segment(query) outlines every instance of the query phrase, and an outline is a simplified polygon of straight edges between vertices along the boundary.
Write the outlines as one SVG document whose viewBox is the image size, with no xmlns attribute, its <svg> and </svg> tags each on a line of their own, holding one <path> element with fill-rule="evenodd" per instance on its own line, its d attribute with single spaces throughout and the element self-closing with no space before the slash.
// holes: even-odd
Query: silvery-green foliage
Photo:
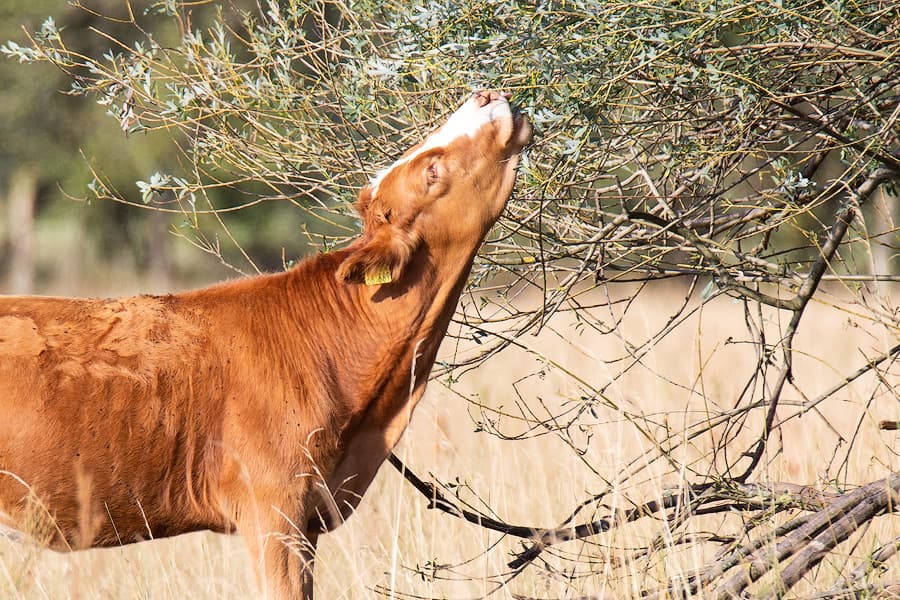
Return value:
<svg viewBox="0 0 900 600">
<path fill-rule="evenodd" d="M 269 2 L 237 15 L 220 6 L 208 26 L 195 26 L 188 6 L 169 0 L 153 5 L 142 18 L 164 16 L 176 24 L 177 38 L 161 43 L 148 30 L 140 41 L 126 46 L 109 39 L 109 51 L 89 58 L 67 50 L 66 35 L 51 19 L 44 23 L 30 48 L 9 41 L 1 51 L 21 61 L 51 60 L 72 74 L 71 93 L 93 96 L 128 133 L 163 128 L 177 133 L 184 171 L 159 177 L 161 184 L 137 183 L 143 202 L 172 202 L 188 213 L 196 209 L 196 195 L 211 186 L 233 186 L 247 195 L 249 205 L 262 200 L 286 200 L 330 223 L 335 213 L 348 214 L 357 189 L 456 106 L 470 89 L 482 87 L 509 89 L 536 125 L 537 135 L 522 169 L 521 184 L 498 230 L 497 242 L 476 264 L 475 281 L 505 269 L 529 275 L 553 273 L 566 290 L 582 279 L 711 273 L 740 264 L 744 279 L 792 285 L 816 250 L 796 239 L 814 239 L 828 225 L 828 211 L 877 166 L 897 167 L 900 7 L 886 0 L 853 3 L 743 2 L 735 0 L 645 4 L 594 2 L 461 2 L 438 0 L 387 4 L 361 1 L 345 5 L 303 1 Z M 805 218 L 822 212 L 822 226 Z M 332 229 L 339 238 L 354 229 Z M 757 260 L 745 264 L 748 248 Z"/>
</svg>

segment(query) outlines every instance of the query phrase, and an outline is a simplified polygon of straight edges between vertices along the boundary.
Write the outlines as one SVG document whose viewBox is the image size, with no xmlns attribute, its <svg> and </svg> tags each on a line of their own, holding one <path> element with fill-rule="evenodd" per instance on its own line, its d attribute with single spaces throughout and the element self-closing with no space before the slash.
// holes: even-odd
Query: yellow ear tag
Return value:
<svg viewBox="0 0 900 600">
<path fill-rule="evenodd" d="M 376 285 L 390 283 L 392 279 L 391 271 L 388 267 L 384 266 L 373 272 L 367 272 L 365 276 L 365 285 Z"/>
</svg>

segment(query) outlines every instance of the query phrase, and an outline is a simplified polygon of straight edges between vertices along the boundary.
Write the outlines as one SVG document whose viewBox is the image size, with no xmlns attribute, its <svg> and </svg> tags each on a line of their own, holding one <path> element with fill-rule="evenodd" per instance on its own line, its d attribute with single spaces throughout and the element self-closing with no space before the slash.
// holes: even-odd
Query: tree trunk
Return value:
<svg viewBox="0 0 900 600">
<path fill-rule="evenodd" d="M 895 229 L 896 217 L 895 208 L 900 198 L 891 195 L 883 186 L 880 191 L 880 196 L 874 206 L 873 215 L 874 233 L 887 232 L 874 238 L 872 244 L 872 257 L 875 274 L 884 275 L 893 275 L 898 274 L 898 261 L 896 257 L 896 251 L 898 235 Z"/>
<path fill-rule="evenodd" d="M 168 250 L 169 237 L 168 232 L 169 223 L 166 213 L 154 211 L 148 215 L 147 226 L 151 233 L 151 237 L 149 241 L 149 257 L 147 265 L 149 282 L 154 291 L 159 293 L 170 291 L 171 281 L 171 262 Z"/>
<path fill-rule="evenodd" d="M 14 294 L 27 294 L 32 292 L 34 287 L 35 260 L 34 235 L 34 218 L 37 189 L 37 176 L 31 168 L 21 166 L 12 173 L 7 199 L 7 210 L 10 244 L 9 269 L 7 283 L 7 292 Z"/>
</svg>

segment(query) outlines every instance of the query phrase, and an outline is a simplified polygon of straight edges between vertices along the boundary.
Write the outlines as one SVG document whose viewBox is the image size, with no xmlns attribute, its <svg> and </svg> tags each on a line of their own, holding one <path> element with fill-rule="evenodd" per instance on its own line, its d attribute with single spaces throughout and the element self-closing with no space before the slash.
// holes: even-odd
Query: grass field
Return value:
<svg viewBox="0 0 900 600">
<path fill-rule="evenodd" d="M 577 325 L 570 314 L 559 314 L 539 336 L 524 335 L 522 348 L 509 349 L 449 386 L 445 380 L 433 382 L 397 452 L 415 472 L 471 486 L 461 494 L 476 503 L 475 492 L 499 518 L 511 523 L 552 527 L 562 522 L 581 500 L 608 488 L 604 501 L 612 507 L 652 499 L 679 481 L 679 470 L 690 478 L 717 470 L 736 457 L 710 453 L 716 441 L 714 434 L 685 440 L 678 433 L 731 406 L 754 369 L 754 347 L 739 342 L 747 337 L 740 306 L 726 298 L 716 299 L 655 345 L 640 363 L 605 389 L 606 400 L 578 422 L 586 427 L 567 438 L 552 433 L 514 442 L 475 429 L 474 421 L 490 421 L 507 436 L 521 435 L 526 428 L 516 416 L 519 396 L 536 411 L 560 412 L 584 395 L 582 383 L 602 387 L 622 370 L 625 343 L 640 343 L 665 323 L 683 292 L 675 287 L 643 292 L 615 332 L 604 335 Z M 522 549 L 522 541 L 494 534 L 432 509 L 390 466 L 384 466 L 355 516 L 344 526 L 320 540 L 316 591 L 325 599 L 379 597 L 379 593 L 400 598 L 512 598 L 640 597 L 640 590 L 704 563 L 716 548 L 713 544 L 675 544 L 662 522 L 649 519 L 587 540 L 557 545 L 521 575 L 502 584 L 512 552 Z M 0 540 L 0 598 L 241 598 L 254 596 L 248 556 L 239 538 L 203 533 L 119 548 L 62 555 Z M 869 373 L 800 417 L 785 422 L 758 479 L 828 486 L 866 483 L 900 469 L 900 435 L 876 429 L 879 419 L 900 420 L 900 369 L 895 363 L 881 370 L 881 381 Z M 872 322 L 851 306 L 841 311 L 819 302 L 808 309 L 796 340 L 795 385 L 787 390 L 779 415 L 783 419 L 896 342 L 897 331 Z M 877 518 L 862 537 L 842 545 L 793 592 L 800 596 L 828 586 L 876 546 L 900 535 L 897 516 Z M 739 533 L 743 516 L 734 514 L 699 518 L 692 526 L 699 532 Z M 762 412 L 751 414 L 728 448 L 739 454 L 758 434 Z M 458 357 L 478 345 L 446 340 L 443 352 Z M 651 556 L 630 561 L 635 551 L 657 537 L 663 542 Z M 665 438 L 679 442 L 667 453 L 674 462 L 651 461 Z M 773 312 L 762 315 L 761 322 L 775 334 L 782 316 Z M 621 304 L 605 313 L 611 323 Z M 900 569 L 893 565 L 888 575 L 900 579 Z M 585 451 L 580 455 L 568 444 L 573 441 Z M 587 510 L 578 521 L 596 516 Z"/>
</svg>

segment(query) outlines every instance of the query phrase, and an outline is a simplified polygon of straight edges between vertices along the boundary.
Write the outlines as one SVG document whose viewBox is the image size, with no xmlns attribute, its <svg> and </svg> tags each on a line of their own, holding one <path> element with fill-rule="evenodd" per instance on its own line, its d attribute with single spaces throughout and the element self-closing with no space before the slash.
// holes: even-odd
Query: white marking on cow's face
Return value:
<svg viewBox="0 0 900 600">
<path fill-rule="evenodd" d="M 414 151 L 399 159 L 389 167 L 378 172 L 370 182 L 373 198 L 377 193 L 379 184 L 389 172 L 398 166 L 409 161 L 431 149 L 450 145 L 453 141 L 463 136 L 473 137 L 483 126 L 490 123 L 499 118 L 511 118 L 512 114 L 510 106 L 505 95 L 488 99 L 484 96 L 485 92 L 478 92 L 470 97 L 458 110 L 453 113 L 442 127 L 432 134 Z"/>
</svg>

